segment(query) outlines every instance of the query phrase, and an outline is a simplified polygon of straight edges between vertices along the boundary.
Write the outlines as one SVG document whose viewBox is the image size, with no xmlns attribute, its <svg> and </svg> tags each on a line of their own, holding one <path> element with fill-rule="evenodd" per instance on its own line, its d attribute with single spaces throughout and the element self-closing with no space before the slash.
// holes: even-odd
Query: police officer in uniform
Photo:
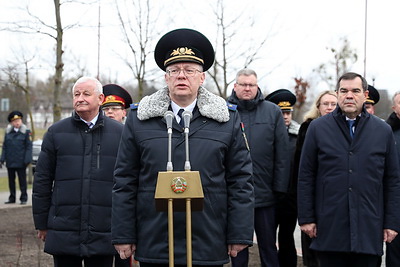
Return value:
<svg viewBox="0 0 400 267">
<path fill-rule="evenodd" d="M 114 176 L 112 227 L 112 242 L 122 258 L 130 257 L 134 253 L 135 259 L 139 261 L 141 267 L 168 266 L 169 261 L 168 228 L 168 213 L 156 211 L 154 198 L 158 173 L 165 170 L 168 162 L 168 141 L 167 126 L 163 115 L 170 110 L 176 115 L 172 125 L 172 133 L 171 156 L 174 170 L 183 170 L 186 157 L 184 128 L 179 124 L 184 121 L 180 112 L 191 111 L 190 130 L 189 136 L 191 169 L 199 171 L 204 194 L 203 211 L 192 212 L 192 258 L 193 266 L 221 266 L 229 262 L 229 256 L 235 257 L 237 253 L 253 243 L 253 219 L 254 195 L 250 154 L 246 147 L 240 125 L 240 117 L 234 105 L 228 106 L 224 99 L 210 92 L 202 86 L 208 69 L 212 66 L 214 59 L 214 51 L 210 41 L 202 34 L 192 29 L 178 29 L 165 34 L 158 42 L 155 49 L 155 60 L 159 67 L 165 72 L 164 77 L 167 86 L 150 95 L 143 98 L 138 105 L 132 105 L 125 124 L 120 144 Z M 184 212 L 174 212 L 174 266 L 186 266 L 186 221 Z"/>
<path fill-rule="evenodd" d="M 377 104 L 378 103 L 380 99 L 380 95 L 377 89 L 376 90 L 374 86 L 368 85 L 368 96 L 365 102 L 365 108 L 367 112 L 373 115 L 375 114 L 375 104 Z"/>
<path fill-rule="evenodd" d="M 129 108 L 132 103 L 132 99 L 129 93 L 125 89 L 118 85 L 114 84 L 108 84 L 103 87 L 103 93 L 105 97 L 101 107 L 103 111 L 106 116 L 122 123 L 124 123 L 126 118 L 127 112 L 127 108 Z M 114 267 L 130 267 L 132 263 L 132 257 L 125 259 L 121 259 L 118 253 L 114 259 Z"/>
<path fill-rule="evenodd" d="M 24 115 L 19 111 L 12 111 L 8 116 L 9 125 L 7 126 L 3 144 L 1 158 L 0 160 L 2 165 L 6 163 L 8 174 L 8 178 L 10 194 L 8 201 L 4 204 L 11 204 L 16 202 L 16 186 L 15 181 L 17 172 L 21 194 L 20 199 L 20 204 L 26 204 L 28 199 L 27 192 L 26 167 L 32 162 L 32 147 L 31 132 L 22 121 Z"/>
<path fill-rule="evenodd" d="M 129 108 L 132 103 L 132 99 L 129 93 L 125 89 L 118 85 L 114 84 L 108 84 L 103 87 L 103 92 L 105 96 L 104 100 L 102 104 L 102 109 L 105 115 L 110 118 L 114 119 L 124 124 L 126 118 L 127 112 L 126 108 Z"/>
<path fill-rule="evenodd" d="M 298 133 L 300 126 L 301 125 L 292 119 L 293 107 L 296 102 L 296 97 L 293 93 L 286 89 L 279 89 L 269 94 L 265 99 L 276 104 L 280 107 L 287 129 L 290 147 L 288 157 L 290 157 L 291 166 L 290 179 L 288 193 L 283 196 L 277 204 L 276 209 L 276 220 L 277 228 L 279 225 L 278 238 L 278 242 L 279 246 L 278 255 L 280 267 L 297 267 L 297 253 L 294 239 L 294 235 L 297 219 L 297 178 L 293 173 L 293 165 L 294 155 Z"/>
</svg>

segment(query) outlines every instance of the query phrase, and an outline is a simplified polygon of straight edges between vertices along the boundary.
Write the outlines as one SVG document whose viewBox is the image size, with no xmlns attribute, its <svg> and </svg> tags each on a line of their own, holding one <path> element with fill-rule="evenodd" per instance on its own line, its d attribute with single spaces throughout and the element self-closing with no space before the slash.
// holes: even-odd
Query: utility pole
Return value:
<svg viewBox="0 0 400 267">
<path fill-rule="evenodd" d="M 364 43 L 364 78 L 366 78 L 366 64 L 367 58 L 366 60 L 367 52 L 367 12 L 368 0 L 365 0 L 365 26 Z"/>
<path fill-rule="evenodd" d="M 101 8 L 100 1 L 98 1 L 98 47 L 97 64 L 97 79 L 100 80 L 100 47 L 100 37 L 101 29 Z"/>
</svg>

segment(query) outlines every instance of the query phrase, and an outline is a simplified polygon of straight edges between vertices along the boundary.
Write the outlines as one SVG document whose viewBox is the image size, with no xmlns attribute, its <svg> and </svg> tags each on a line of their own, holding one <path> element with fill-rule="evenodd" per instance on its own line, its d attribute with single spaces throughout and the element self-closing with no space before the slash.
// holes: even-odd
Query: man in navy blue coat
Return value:
<svg viewBox="0 0 400 267">
<path fill-rule="evenodd" d="M 398 160 L 392 129 L 383 121 L 365 111 L 364 103 L 368 95 L 368 85 L 366 81 L 361 75 L 349 72 L 340 77 L 336 86 L 338 98 L 338 106 L 334 112 L 315 120 L 310 124 L 306 137 L 300 163 L 298 186 L 298 219 L 301 230 L 314 239 L 310 247 L 317 251 L 321 267 L 340 266 L 377 266 L 383 253 L 383 242 L 390 243 L 396 236 L 400 227 L 400 211 L 398 203 L 400 202 L 400 182 Z"/>
<path fill-rule="evenodd" d="M 164 171 L 168 160 L 168 144 L 167 123 L 163 116 L 168 111 L 173 112 L 171 151 L 171 161 L 175 170 L 182 170 L 186 159 L 185 138 L 181 115 L 182 110 L 192 112 L 189 139 L 192 170 L 199 170 L 204 195 L 203 210 L 192 212 L 192 266 L 221 266 L 229 262 L 229 256 L 236 257 L 237 253 L 253 243 L 253 221 L 254 197 L 251 160 L 240 125 L 240 117 L 234 105 L 228 105 L 224 99 L 211 93 L 202 86 L 206 76 L 205 72 L 211 67 L 214 61 L 214 50 L 209 40 L 202 33 L 189 29 L 176 29 L 162 36 L 155 48 L 155 59 L 158 66 L 165 72 L 164 76 L 167 86 L 153 94 L 145 97 L 137 104 L 133 104 L 126 121 L 119 148 L 114 174 L 112 225 L 112 242 L 123 260 L 132 255 L 139 261 L 141 267 L 167 266 L 169 262 L 168 221 L 168 213 L 157 211 L 155 197 L 158 172 Z M 182 212 L 173 212 L 174 254 L 174 266 L 186 266 L 186 214 Z"/>
<path fill-rule="evenodd" d="M 16 172 L 17 174 L 21 193 L 20 198 L 20 204 L 26 204 L 28 198 L 27 191 L 26 168 L 32 160 L 32 147 L 31 132 L 22 121 L 24 115 L 19 111 L 12 111 L 8 116 L 9 125 L 7 126 L 5 134 L 0 161 L 0 165 L 6 164 L 7 169 L 10 194 L 8 200 L 4 204 L 11 204 L 16 202 Z"/>
<path fill-rule="evenodd" d="M 74 110 L 72 116 L 59 121 L 50 126 L 44 137 L 36 168 L 33 186 L 32 207 L 35 227 L 38 231 L 38 238 L 45 242 L 43 251 L 54 256 L 54 267 L 81 267 L 84 261 L 84 266 L 109 267 L 113 266 L 113 259 L 116 252 L 111 243 L 111 216 L 113 173 L 120 138 L 122 133 L 123 124 L 105 116 L 100 110 L 104 97 L 102 84 L 96 79 L 91 77 L 81 77 L 75 83 L 71 91 Z"/>
</svg>

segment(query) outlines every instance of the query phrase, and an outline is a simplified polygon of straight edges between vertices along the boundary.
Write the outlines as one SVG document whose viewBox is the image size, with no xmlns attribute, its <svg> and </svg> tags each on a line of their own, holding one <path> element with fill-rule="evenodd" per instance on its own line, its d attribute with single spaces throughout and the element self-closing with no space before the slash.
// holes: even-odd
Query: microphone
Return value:
<svg viewBox="0 0 400 267">
<path fill-rule="evenodd" d="M 172 156 L 171 157 L 172 145 L 172 126 L 173 120 L 175 117 L 174 113 L 171 111 L 167 111 L 164 115 L 164 119 L 166 120 L 168 137 L 168 154 L 167 171 L 173 171 Z"/>
<path fill-rule="evenodd" d="M 185 143 L 186 159 L 184 168 L 186 172 L 191 170 L 191 167 L 189 157 L 189 130 L 190 120 L 192 117 L 192 112 L 187 110 L 185 110 L 182 114 L 182 115 L 184 122 Z"/>
<path fill-rule="evenodd" d="M 191 117 L 192 119 L 192 112 L 188 110 L 185 110 L 182 114 L 182 115 L 184 122 L 184 128 L 189 128 Z"/>
<path fill-rule="evenodd" d="M 171 129 L 172 127 L 174 117 L 175 117 L 173 112 L 171 111 L 167 111 L 164 115 L 164 119 L 166 120 L 167 128 L 167 129 Z"/>
</svg>

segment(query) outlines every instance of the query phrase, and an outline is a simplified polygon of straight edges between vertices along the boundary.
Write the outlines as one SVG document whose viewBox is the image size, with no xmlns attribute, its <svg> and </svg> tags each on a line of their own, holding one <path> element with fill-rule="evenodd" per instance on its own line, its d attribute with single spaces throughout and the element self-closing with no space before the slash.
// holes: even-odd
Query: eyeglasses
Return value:
<svg viewBox="0 0 400 267">
<path fill-rule="evenodd" d="M 349 90 L 348 90 L 344 88 L 340 88 L 339 91 L 340 94 L 346 95 L 350 92 L 354 95 L 360 95 L 362 92 L 362 90 L 358 88 L 353 89 Z"/>
<path fill-rule="evenodd" d="M 248 88 L 253 88 L 257 87 L 257 84 L 252 84 L 242 83 L 238 83 L 236 84 L 244 88 L 250 87 Z"/>
<path fill-rule="evenodd" d="M 112 112 L 116 112 L 118 110 L 122 110 L 123 108 L 119 106 L 111 106 L 109 107 L 104 107 L 101 109 L 105 112 L 112 111 Z"/>
<path fill-rule="evenodd" d="M 202 71 L 195 69 L 187 68 L 189 69 L 170 69 L 166 71 L 169 75 L 171 77 L 177 77 L 181 72 L 181 70 L 186 77 L 191 77 L 195 76 L 196 72 L 197 72 L 201 73 Z"/>
<path fill-rule="evenodd" d="M 330 102 L 332 103 L 326 102 L 321 103 L 322 106 L 326 106 L 327 107 L 331 106 L 332 107 L 336 107 L 337 105 L 337 103 L 335 102 Z"/>
</svg>

